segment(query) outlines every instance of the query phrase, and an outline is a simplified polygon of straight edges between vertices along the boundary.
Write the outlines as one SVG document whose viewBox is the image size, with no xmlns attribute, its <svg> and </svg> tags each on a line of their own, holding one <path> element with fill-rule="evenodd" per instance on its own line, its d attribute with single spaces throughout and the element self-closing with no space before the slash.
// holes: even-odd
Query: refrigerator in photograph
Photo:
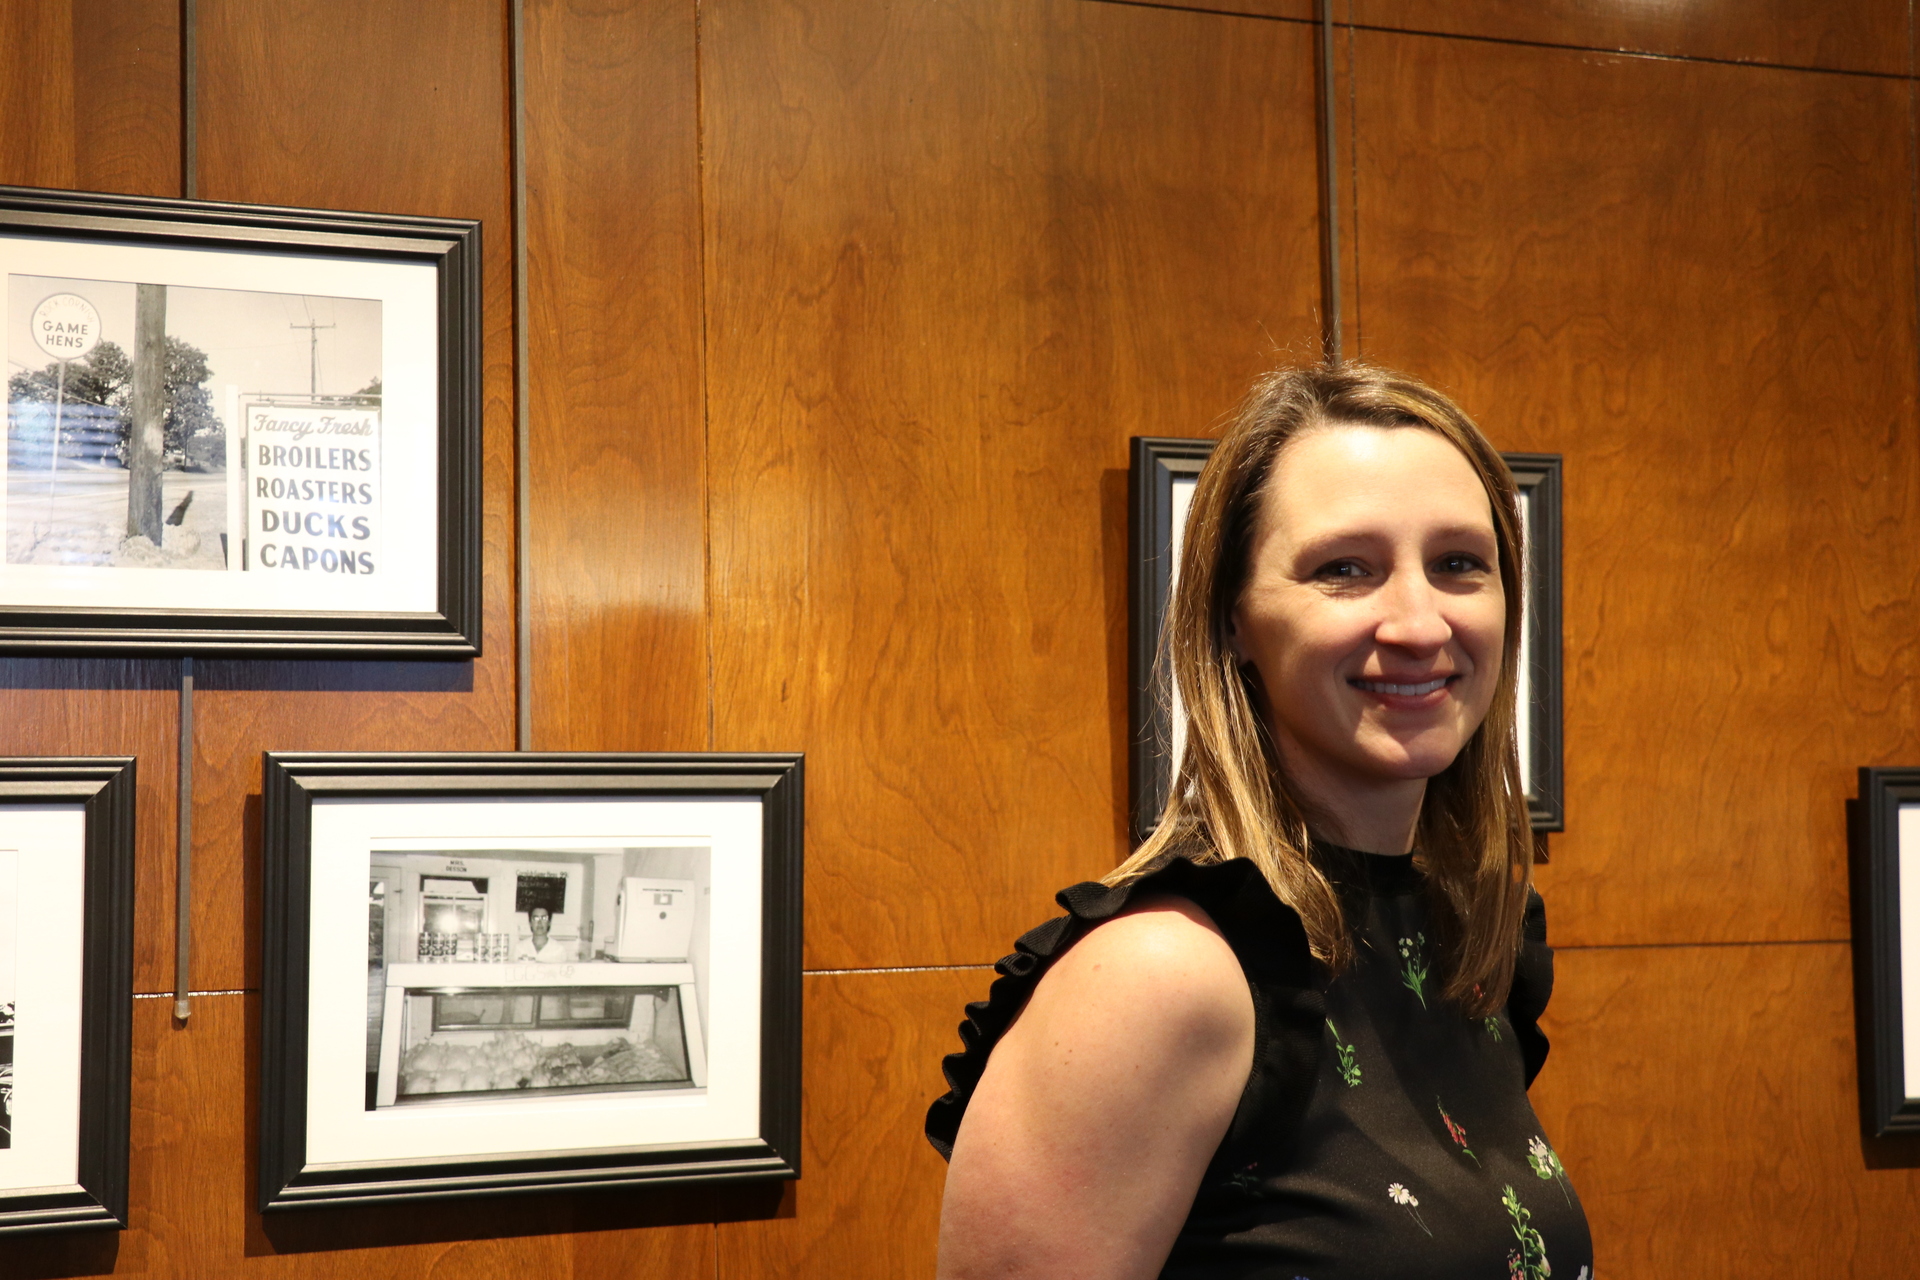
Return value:
<svg viewBox="0 0 1920 1280">
<path fill-rule="evenodd" d="M 635 876 L 623 878 L 616 900 L 616 925 L 612 958 L 622 962 L 684 961 L 688 959 L 697 903 L 693 880 Z"/>
</svg>

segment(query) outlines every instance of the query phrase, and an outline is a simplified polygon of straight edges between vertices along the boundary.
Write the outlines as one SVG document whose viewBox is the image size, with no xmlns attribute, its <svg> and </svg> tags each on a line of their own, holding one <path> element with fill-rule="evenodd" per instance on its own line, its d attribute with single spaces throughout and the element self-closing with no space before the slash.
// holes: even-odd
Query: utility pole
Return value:
<svg viewBox="0 0 1920 1280">
<path fill-rule="evenodd" d="M 165 318 L 167 294 L 165 285 L 137 284 L 128 454 L 129 488 L 127 535 L 147 537 L 156 549 L 162 545 L 162 481 L 166 403 L 165 378 Z"/>
<path fill-rule="evenodd" d="M 332 324 L 320 325 L 311 321 L 306 324 L 290 323 L 290 327 L 295 329 L 304 328 L 310 330 L 310 394 L 317 394 L 317 331 L 321 329 L 331 329 L 338 326 Z"/>
</svg>

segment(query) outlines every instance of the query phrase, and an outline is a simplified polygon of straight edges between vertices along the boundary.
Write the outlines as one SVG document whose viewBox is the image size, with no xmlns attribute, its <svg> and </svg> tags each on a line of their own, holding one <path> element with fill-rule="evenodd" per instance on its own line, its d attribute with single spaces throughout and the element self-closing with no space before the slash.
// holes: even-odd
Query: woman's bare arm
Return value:
<svg viewBox="0 0 1920 1280">
<path fill-rule="evenodd" d="M 992 1054 L 958 1131 L 946 1183 L 940 1241 L 939 1280 L 1033 1277 L 1049 1280 L 1130 1280 L 1158 1275 L 1245 1087 L 1252 1061 L 1255 1013 L 1239 962 L 1206 914 L 1182 898 L 1151 900 L 1094 929 L 1056 962 Z"/>
</svg>

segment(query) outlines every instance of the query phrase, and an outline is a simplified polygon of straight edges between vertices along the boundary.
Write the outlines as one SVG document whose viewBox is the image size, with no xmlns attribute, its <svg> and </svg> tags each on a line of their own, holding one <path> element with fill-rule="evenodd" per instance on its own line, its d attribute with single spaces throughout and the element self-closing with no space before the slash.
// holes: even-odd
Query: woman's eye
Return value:
<svg viewBox="0 0 1920 1280">
<path fill-rule="evenodd" d="M 1477 556 L 1466 553 L 1455 553 L 1440 557 L 1435 566 L 1438 572 L 1453 575 L 1486 571 L 1488 567 L 1484 561 Z"/>
<path fill-rule="evenodd" d="M 1356 562 L 1349 560 L 1338 560 L 1324 565 L 1315 570 L 1314 577 L 1324 579 L 1351 579 L 1365 576 L 1365 569 Z"/>
</svg>

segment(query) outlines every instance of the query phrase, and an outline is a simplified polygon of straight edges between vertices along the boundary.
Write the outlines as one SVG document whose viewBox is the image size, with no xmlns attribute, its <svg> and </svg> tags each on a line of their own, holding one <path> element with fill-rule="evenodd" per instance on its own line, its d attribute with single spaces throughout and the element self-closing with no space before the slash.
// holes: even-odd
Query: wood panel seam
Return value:
<svg viewBox="0 0 1920 1280">
<path fill-rule="evenodd" d="M 1910 63 L 1907 73 L 1899 73 L 1684 54 L 1663 53 L 1654 51 L 1439 31 L 1363 23 L 1349 22 L 1354 30 L 1372 33 L 1405 35 L 1471 43 L 1590 53 L 1653 61 L 1706 64 L 1751 69 L 1777 70 L 1898 81 L 1912 81 L 1917 74 Z M 1131 0 L 1095 0 L 1095 2 L 1127 3 Z"/>
<path fill-rule="evenodd" d="M 1553 944 L 1554 953 L 1563 954 L 1578 951 L 1605 951 L 1626 950 L 1782 947 L 1805 946 L 1851 945 L 1852 939 L 1847 937 L 1834 938 L 1721 940 L 1627 943 L 1568 944 Z"/>
<path fill-rule="evenodd" d="M 707 218 L 708 170 L 706 148 L 705 79 L 703 13 L 700 0 L 692 0 L 694 24 L 693 61 L 696 180 L 695 187 L 695 221 L 699 229 L 699 363 L 702 446 L 701 450 L 702 611 L 705 622 L 705 653 L 707 700 L 706 750 L 714 750 L 716 705 L 714 650 L 712 487 L 712 429 L 708 260 L 710 231 Z"/>
<path fill-rule="evenodd" d="M 1318 18 L 1300 18 L 1269 14 L 1257 14 L 1224 9 L 1200 8 L 1183 4 L 1158 3 L 1153 0 L 1084 0 L 1088 3 L 1116 5 L 1128 7 L 1146 8 L 1179 13 L 1194 13 L 1210 16 L 1288 23 L 1299 25 L 1317 25 Z"/>
</svg>

